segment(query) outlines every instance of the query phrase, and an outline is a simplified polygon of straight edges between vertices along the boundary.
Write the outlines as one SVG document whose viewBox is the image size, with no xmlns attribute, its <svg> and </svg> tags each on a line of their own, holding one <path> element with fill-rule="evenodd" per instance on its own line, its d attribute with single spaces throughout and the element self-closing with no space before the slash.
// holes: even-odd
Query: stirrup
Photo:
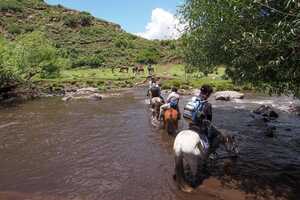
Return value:
<svg viewBox="0 0 300 200">
<path fill-rule="evenodd" d="M 209 155 L 209 159 L 214 160 L 217 158 L 218 154 L 215 152 L 214 152 Z"/>
</svg>

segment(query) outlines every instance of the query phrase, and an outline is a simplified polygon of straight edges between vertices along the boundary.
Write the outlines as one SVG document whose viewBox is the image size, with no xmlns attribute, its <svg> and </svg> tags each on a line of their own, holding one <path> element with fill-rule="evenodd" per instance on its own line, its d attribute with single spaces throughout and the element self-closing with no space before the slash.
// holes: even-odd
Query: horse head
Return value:
<svg viewBox="0 0 300 200">
<path fill-rule="evenodd" d="M 239 152 L 238 144 L 234 135 L 231 135 L 228 131 L 219 129 L 214 126 L 210 121 L 206 120 L 204 120 L 204 122 L 208 128 L 218 139 L 218 143 L 223 144 L 227 152 L 238 156 Z"/>
<path fill-rule="evenodd" d="M 235 155 L 238 155 L 239 154 L 239 150 L 237 142 L 235 138 L 235 136 L 231 135 L 227 135 L 225 138 L 225 145 L 224 143 L 227 152 L 232 153 Z"/>
</svg>

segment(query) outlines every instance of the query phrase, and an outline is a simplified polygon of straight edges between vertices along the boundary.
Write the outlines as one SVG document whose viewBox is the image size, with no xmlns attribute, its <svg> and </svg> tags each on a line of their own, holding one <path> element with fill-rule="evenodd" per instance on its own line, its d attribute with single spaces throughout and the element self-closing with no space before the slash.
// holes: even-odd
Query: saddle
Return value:
<svg viewBox="0 0 300 200">
<path fill-rule="evenodd" d="M 194 124 L 190 124 L 190 125 L 189 129 L 197 133 L 198 133 L 199 136 L 201 140 L 201 144 L 202 145 L 204 149 L 201 148 L 200 147 L 200 146 L 199 147 L 200 151 L 204 153 L 206 153 L 208 152 L 210 146 L 208 138 L 206 132 L 205 134 L 206 130 L 202 129 L 198 126 Z M 200 145 L 200 144 L 197 144 L 199 145 Z M 204 150 L 204 152 L 202 151 Z"/>
</svg>

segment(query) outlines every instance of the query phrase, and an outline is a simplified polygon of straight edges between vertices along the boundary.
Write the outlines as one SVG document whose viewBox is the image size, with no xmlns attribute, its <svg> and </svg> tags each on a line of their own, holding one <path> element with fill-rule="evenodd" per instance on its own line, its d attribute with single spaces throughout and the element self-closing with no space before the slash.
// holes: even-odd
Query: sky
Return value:
<svg viewBox="0 0 300 200">
<path fill-rule="evenodd" d="M 179 24 L 179 20 L 176 16 L 177 7 L 182 4 L 183 0 L 46 0 L 47 3 L 54 5 L 60 4 L 68 8 L 76 9 L 77 10 L 90 12 L 93 16 L 113 22 L 121 25 L 124 30 L 148 39 L 175 39 L 179 37 L 183 26 Z"/>
</svg>

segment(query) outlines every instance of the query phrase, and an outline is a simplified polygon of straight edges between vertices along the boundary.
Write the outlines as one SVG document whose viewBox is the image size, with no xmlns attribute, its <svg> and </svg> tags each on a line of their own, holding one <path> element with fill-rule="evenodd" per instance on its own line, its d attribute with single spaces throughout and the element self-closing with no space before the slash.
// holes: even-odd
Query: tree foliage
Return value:
<svg viewBox="0 0 300 200">
<path fill-rule="evenodd" d="M 160 54 L 158 50 L 154 48 L 148 48 L 146 49 L 145 49 L 139 52 L 137 56 L 137 62 L 144 64 L 150 63 L 153 64 L 157 63 L 160 58 Z"/>
<path fill-rule="evenodd" d="M 58 55 L 58 51 L 46 37 L 43 33 L 39 32 L 33 32 L 29 34 L 20 35 L 14 42 L 9 42 L 4 39 L 0 39 L 0 89 L 7 86 L 13 85 L 19 82 L 29 82 L 35 77 L 49 78 L 53 78 L 58 76 L 63 63 L 66 64 L 68 60 L 67 58 L 63 58 Z"/>
<path fill-rule="evenodd" d="M 197 68 L 206 73 L 212 71 L 217 64 L 226 64 L 227 68 L 226 72 L 235 83 L 250 83 L 259 88 L 264 89 L 272 93 L 276 93 L 291 92 L 299 97 L 300 93 L 300 3 L 294 0 L 286 0 L 282 1 L 272 0 L 228 0 L 224 1 L 218 0 L 186 0 L 184 5 L 180 11 L 184 21 L 188 26 L 188 30 L 184 37 L 185 51 L 185 59 L 189 67 Z"/>
</svg>

